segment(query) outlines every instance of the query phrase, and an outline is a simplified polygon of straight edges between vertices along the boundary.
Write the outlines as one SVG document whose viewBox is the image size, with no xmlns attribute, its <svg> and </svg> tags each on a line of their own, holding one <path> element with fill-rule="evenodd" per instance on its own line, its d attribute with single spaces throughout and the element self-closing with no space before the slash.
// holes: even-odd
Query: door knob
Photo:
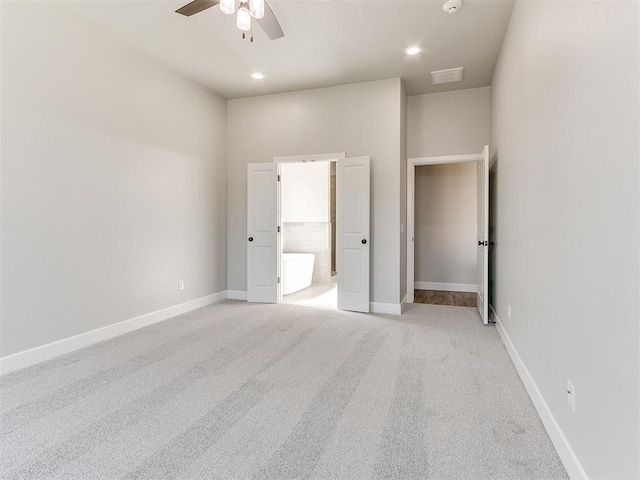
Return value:
<svg viewBox="0 0 640 480">
<path fill-rule="evenodd" d="M 362 239 L 361 242 L 362 244 L 366 244 L 367 242 L 367 240 L 366 239 Z"/>
<path fill-rule="evenodd" d="M 250 242 L 252 242 L 254 240 L 253 237 L 249 237 L 248 240 Z"/>
</svg>

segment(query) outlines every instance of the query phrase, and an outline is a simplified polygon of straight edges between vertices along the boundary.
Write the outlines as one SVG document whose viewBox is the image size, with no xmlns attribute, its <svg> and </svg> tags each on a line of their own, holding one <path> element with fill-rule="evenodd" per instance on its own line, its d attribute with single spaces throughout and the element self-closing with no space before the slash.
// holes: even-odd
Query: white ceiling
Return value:
<svg viewBox="0 0 640 480">
<path fill-rule="evenodd" d="M 384 1 L 366 0 L 313 1 L 293 0 L 269 0 L 286 36 L 273 42 L 255 25 L 253 43 L 243 39 L 235 24 L 235 16 L 226 16 L 216 6 L 188 18 L 173 12 L 189 0 L 142 1 L 138 0 L 68 2 L 67 7 L 102 30 L 128 43 L 156 60 L 209 87 L 226 98 L 236 98 L 396 77 L 402 77 L 409 95 L 485 86 L 489 85 L 512 9 L 514 0 L 466 0 L 462 9 L 455 16 L 442 12 L 443 0 Z M 457 83 L 431 86 L 430 71 L 464 66 L 464 80 Z M 411 45 L 419 45 L 423 52 L 411 58 L 402 51 Z M 265 80 L 254 80 L 249 75 L 258 70 L 266 75 Z"/>
</svg>

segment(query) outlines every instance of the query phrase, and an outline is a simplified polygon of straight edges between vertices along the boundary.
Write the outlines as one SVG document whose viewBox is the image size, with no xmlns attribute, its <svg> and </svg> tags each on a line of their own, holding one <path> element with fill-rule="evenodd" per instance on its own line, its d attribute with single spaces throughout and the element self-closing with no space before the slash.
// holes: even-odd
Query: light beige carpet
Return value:
<svg viewBox="0 0 640 480">
<path fill-rule="evenodd" d="M 563 479 L 567 476 L 493 326 L 483 326 L 474 308 L 412 305 L 403 316 L 367 315 L 290 305 L 261 305 L 225 301 L 1 378 L 2 411 L 0 465 L 2 478 L 114 479 L 293 478 L 338 479 Z"/>
</svg>

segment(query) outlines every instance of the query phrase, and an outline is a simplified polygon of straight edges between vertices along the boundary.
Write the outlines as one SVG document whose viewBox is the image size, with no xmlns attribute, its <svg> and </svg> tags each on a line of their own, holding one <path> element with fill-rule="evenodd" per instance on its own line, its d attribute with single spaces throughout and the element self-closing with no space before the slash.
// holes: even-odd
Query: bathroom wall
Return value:
<svg viewBox="0 0 640 480">
<path fill-rule="evenodd" d="M 284 252 L 301 253 L 311 253 L 315 255 L 313 282 L 327 282 L 331 276 L 331 229 L 330 206 L 330 162 L 320 162 L 318 163 L 297 163 L 283 164 L 281 171 L 282 176 L 281 185 Z"/>
</svg>

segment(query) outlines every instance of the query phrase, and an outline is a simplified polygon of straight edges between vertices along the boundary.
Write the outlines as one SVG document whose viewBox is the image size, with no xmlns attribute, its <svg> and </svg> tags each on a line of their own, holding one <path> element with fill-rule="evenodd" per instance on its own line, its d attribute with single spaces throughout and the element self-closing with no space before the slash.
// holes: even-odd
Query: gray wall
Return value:
<svg viewBox="0 0 640 480">
<path fill-rule="evenodd" d="M 492 302 L 503 325 L 590 479 L 639 478 L 640 425 L 639 366 L 639 172 L 640 162 L 639 131 L 640 80 L 639 69 L 639 7 L 637 2 L 544 2 L 517 1 L 494 76 L 492 91 L 492 154 L 499 191 L 494 203 L 496 223 L 495 288 Z M 566 381 L 571 380 L 576 388 L 576 413 L 567 407 Z M 512 319 L 507 317 L 507 304 L 512 305 Z"/>
<path fill-rule="evenodd" d="M 469 163 L 422 166 L 416 167 L 415 188 L 415 281 L 455 284 L 477 284 L 476 210 L 477 198 L 477 164 Z"/>
<path fill-rule="evenodd" d="M 407 148 L 409 157 L 418 157 L 463 154 L 479 153 L 490 140 L 491 87 L 483 87 L 454 91 L 414 96 L 408 97 L 407 128 Z"/>
<path fill-rule="evenodd" d="M 422 282 L 477 284 L 475 240 L 476 204 L 476 174 L 474 165 L 450 165 L 438 167 L 420 167 L 416 169 L 415 212 L 415 281 Z M 407 128 L 407 148 L 409 157 L 419 157 L 479 153 L 490 141 L 491 87 L 478 88 L 408 97 Z"/>
<path fill-rule="evenodd" d="M 247 164 L 251 162 L 272 162 L 274 156 L 284 156 L 320 153 L 346 152 L 349 157 L 367 155 L 371 156 L 371 276 L 371 298 L 373 302 L 398 304 L 400 300 L 400 217 L 400 157 L 401 87 L 399 78 L 387 80 L 228 101 L 228 284 L 230 290 L 246 291 L 246 176 Z"/>
<path fill-rule="evenodd" d="M 226 102 L 222 98 L 172 72 L 78 20 L 52 2 L 2 2 L 2 163 L 1 167 L 2 277 L 2 356 L 7 355 L 121 321 L 226 289 Z M 179 279 L 185 280 L 185 291 L 178 291 Z"/>
</svg>

